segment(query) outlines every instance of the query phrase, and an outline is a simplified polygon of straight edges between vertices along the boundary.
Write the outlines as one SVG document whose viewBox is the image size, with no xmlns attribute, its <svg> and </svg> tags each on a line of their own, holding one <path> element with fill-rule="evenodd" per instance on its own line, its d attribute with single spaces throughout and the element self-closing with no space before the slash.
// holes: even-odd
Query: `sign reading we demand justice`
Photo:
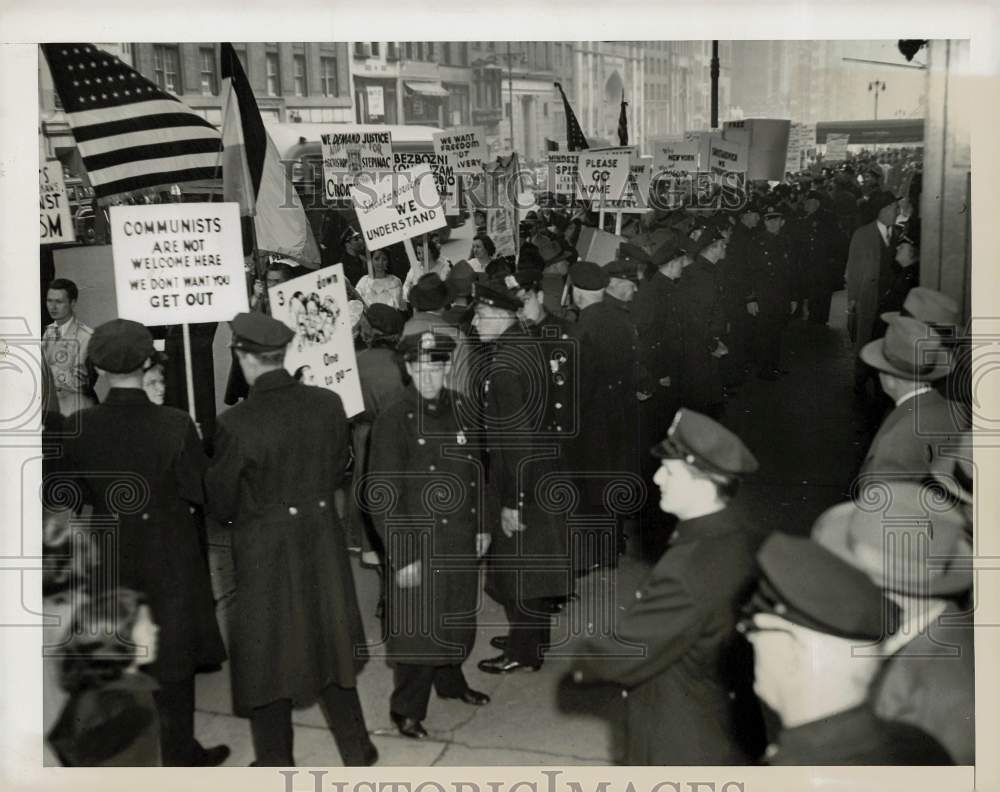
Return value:
<svg viewBox="0 0 1000 792">
<path fill-rule="evenodd" d="M 238 203 L 188 203 L 138 206 L 113 206 L 110 210 L 117 310 L 119 317 L 153 325 L 227 321 L 248 308 L 242 249 L 239 207 Z"/>
<path fill-rule="evenodd" d="M 388 175 L 376 182 L 362 181 L 350 188 L 358 218 L 368 249 L 373 251 L 413 237 L 422 235 L 445 226 L 447 222 L 431 169 L 427 164 L 421 164 L 409 169 Z"/>
</svg>

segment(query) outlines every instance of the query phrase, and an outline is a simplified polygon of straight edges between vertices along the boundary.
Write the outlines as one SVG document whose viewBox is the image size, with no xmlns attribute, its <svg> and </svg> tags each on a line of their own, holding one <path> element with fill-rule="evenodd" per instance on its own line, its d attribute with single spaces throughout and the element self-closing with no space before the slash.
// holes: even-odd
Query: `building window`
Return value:
<svg viewBox="0 0 1000 792">
<path fill-rule="evenodd" d="M 163 90 L 176 94 L 182 93 L 179 65 L 179 52 L 177 46 L 154 45 L 154 72 L 156 84 Z"/>
<path fill-rule="evenodd" d="M 504 102 L 504 118 L 510 118 L 511 112 L 511 106 L 510 102 Z"/>
<path fill-rule="evenodd" d="M 463 42 L 458 44 L 458 65 L 463 66 L 468 66 L 469 62 L 469 52 L 468 43 Z"/>
<path fill-rule="evenodd" d="M 308 89 L 306 75 L 306 61 L 304 55 L 295 55 L 293 60 L 294 70 L 294 87 L 295 95 L 302 97 L 308 95 Z"/>
<path fill-rule="evenodd" d="M 549 113 L 549 104 L 547 103 L 543 103 L 543 117 L 548 117 Z"/>
<path fill-rule="evenodd" d="M 405 56 L 406 60 L 413 60 L 414 48 L 412 41 L 405 44 Z"/>
<path fill-rule="evenodd" d="M 372 57 L 380 57 L 380 42 L 370 42 L 371 52 Z"/>
<path fill-rule="evenodd" d="M 336 96 L 339 94 L 338 85 L 336 61 L 335 57 L 321 57 L 320 61 L 321 77 L 321 87 L 322 95 L 326 97 Z"/>
<path fill-rule="evenodd" d="M 441 63 L 444 65 L 452 65 L 452 50 L 450 42 L 443 42 L 442 45 Z"/>
<path fill-rule="evenodd" d="M 416 42 L 416 60 L 420 61 L 424 60 L 424 42 Z"/>
<path fill-rule="evenodd" d="M 200 51 L 200 82 L 201 94 L 206 96 L 218 94 L 215 52 L 214 48 L 202 48 Z"/>
<path fill-rule="evenodd" d="M 395 61 L 399 59 L 398 49 L 398 45 L 394 42 L 387 42 L 386 61 Z"/>
<path fill-rule="evenodd" d="M 280 95 L 280 81 L 279 58 L 278 53 L 266 53 L 266 75 L 267 95 L 272 96 L 276 96 Z"/>
<path fill-rule="evenodd" d="M 436 50 L 434 42 L 426 42 L 426 50 L 425 50 L 428 61 L 433 62 L 436 60 Z"/>
</svg>

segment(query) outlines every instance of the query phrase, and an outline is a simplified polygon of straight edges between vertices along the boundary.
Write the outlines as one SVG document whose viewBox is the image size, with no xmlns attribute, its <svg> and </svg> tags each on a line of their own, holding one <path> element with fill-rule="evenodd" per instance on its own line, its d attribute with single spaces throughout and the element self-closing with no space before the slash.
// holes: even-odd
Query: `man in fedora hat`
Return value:
<svg viewBox="0 0 1000 792">
<path fill-rule="evenodd" d="M 733 643 L 739 606 L 748 597 L 756 577 L 749 526 L 728 507 L 744 476 L 758 470 L 758 461 L 735 434 L 705 415 L 683 408 L 678 411 L 665 439 L 650 450 L 661 462 L 654 479 L 660 490 L 660 509 L 679 518 L 671 543 L 616 624 L 615 635 L 627 645 L 643 646 L 644 652 L 624 657 L 622 642 L 587 639 L 573 646 L 575 683 L 610 681 L 626 687 L 626 765 L 703 765 L 742 764 L 753 758 L 753 747 L 746 745 L 753 727 L 738 720 L 738 681 L 734 678 Z"/>
<path fill-rule="evenodd" d="M 858 228 L 852 235 L 848 254 L 847 273 L 848 328 L 855 355 L 872 339 L 878 317 L 878 300 L 891 286 L 895 241 L 892 236 L 898 205 L 896 197 L 892 193 L 879 191 L 871 195 L 872 208 L 876 210 L 876 218 Z M 859 398 L 867 398 L 867 384 L 874 372 L 860 359 L 856 361 L 854 391 Z"/>
<path fill-rule="evenodd" d="M 865 365 L 877 372 L 883 390 L 896 405 L 883 422 L 873 439 L 858 476 L 876 478 L 902 474 L 918 479 L 926 477 L 939 444 L 955 438 L 961 433 L 960 418 L 951 404 L 932 388 L 932 384 L 948 374 L 951 364 L 950 354 L 938 333 L 925 324 L 909 317 L 890 317 L 885 337 L 869 342 L 862 350 L 860 356 Z"/>
<path fill-rule="evenodd" d="M 766 757 L 771 765 L 947 765 L 955 763 L 944 748 L 931 736 L 914 725 L 882 719 L 875 713 L 869 700 L 869 688 L 886 660 L 877 647 L 898 620 L 899 609 L 867 575 L 813 540 L 776 531 L 765 541 L 757 555 L 762 578 L 739 626 L 754 647 L 754 689 L 780 720 L 781 726 Z"/>
<path fill-rule="evenodd" d="M 972 546 L 967 535 L 967 515 L 955 504 L 935 498 L 923 484 L 888 480 L 857 500 L 829 508 L 812 527 L 813 540 L 861 571 L 900 608 L 901 626 L 883 645 L 879 652 L 888 659 L 871 692 L 871 700 L 879 717 L 906 722 L 925 730 L 943 744 L 958 764 L 974 764 L 974 677 L 973 630 L 969 614 L 961 601 L 972 587 Z"/>
<path fill-rule="evenodd" d="M 379 756 L 369 737 L 356 687 L 360 650 L 365 640 L 343 524 L 335 509 L 334 496 L 342 484 L 349 456 L 348 424 L 340 398 L 335 392 L 296 381 L 284 368 L 285 351 L 295 332 L 279 321 L 259 313 L 240 313 L 232 320 L 233 347 L 250 388 L 249 397 L 220 415 L 214 458 L 205 479 L 210 511 L 222 524 L 231 524 L 236 592 L 230 612 L 230 645 L 233 709 L 236 716 L 249 718 L 256 762 L 260 766 L 293 766 L 292 709 L 321 702 L 345 766 L 371 766 Z"/>
</svg>

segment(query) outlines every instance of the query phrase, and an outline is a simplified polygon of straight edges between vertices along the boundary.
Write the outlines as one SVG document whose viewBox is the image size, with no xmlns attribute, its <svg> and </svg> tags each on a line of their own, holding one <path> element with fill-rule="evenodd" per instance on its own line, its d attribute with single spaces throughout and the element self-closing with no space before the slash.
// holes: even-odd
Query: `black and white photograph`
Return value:
<svg viewBox="0 0 1000 792">
<path fill-rule="evenodd" d="M 4 706 L 11 777 L 27 787 L 75 783 L 67 768 L 252 768 L 244 782 L 287 792 L 377 783 L 382 768 L 411 768 L 413 785 L 437 770 L 519 768 L 532 792 L 613 787 L 736 790 L 794 787 L 999 789 L 995 634 L 999 546 L 990 483 L 999 426 L 994 224 L 997 12 L 984 3 L 959 4 L 951 26 L 932 4 L 846 5 L 784 27 L 805 5 L 635 7 L 587 2 L 509 9 L 465 7 L 379 8 L 309 2 L 274 27 L 226 18 L 221 6 L 183 20 L 122 5 L 77 27 L 12 13 L 17 43 L 1 44 L 5 122 L 3 269 L 19 296 L 1 297 L 5 522 L 3 633 L 32 682 L 7 681 L 31 724 Z M 29 229 L 37 149 L 40 221 L 37 245 Z M 193 789 L 217 776 L 188 773 Z"/>
</svg>

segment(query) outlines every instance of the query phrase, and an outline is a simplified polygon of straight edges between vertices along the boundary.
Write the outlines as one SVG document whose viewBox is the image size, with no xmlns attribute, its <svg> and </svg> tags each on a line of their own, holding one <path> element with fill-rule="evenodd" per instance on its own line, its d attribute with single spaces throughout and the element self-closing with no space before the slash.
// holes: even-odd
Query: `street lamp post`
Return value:
<svg viewBox="0 0 1000 792">
<path fill-rule="evenodd" d="M 884 92 L 886 89 L 886 83 L 883 81 L 876 80 L 868 82 L 868 91 L 874 93 L 874 119 L 878 120 L 878 101 L 880 92 Z"/>
<path fill-rule="evenodd" d="M 712 40 L 712 55 L 710 65 L 711 93 L 711 116 L 710 121 L 712 130 L 717 129 L 719 124 L 718 113 L 718 97 L 720 68 L 719 55 L 719 44 L 718 40 Z"/>
</svg>

